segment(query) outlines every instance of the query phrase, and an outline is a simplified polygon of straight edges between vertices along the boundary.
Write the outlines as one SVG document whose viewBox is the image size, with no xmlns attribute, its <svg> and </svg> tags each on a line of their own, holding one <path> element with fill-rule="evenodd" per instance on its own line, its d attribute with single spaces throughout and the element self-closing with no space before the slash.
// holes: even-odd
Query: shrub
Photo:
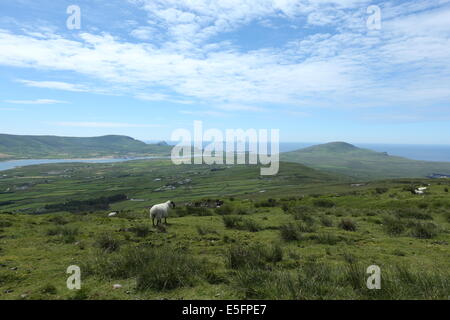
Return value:
<svg viewBox="0 0 450 320">
<path fill-rule="evenodd" d="M 255 207 L 259 208 L 260 207 L 274 207 L 278 205 L 278 201 L 275 199 L 269 198 L 267 200 L 255 203 Z"/>
<path fill-rule="evenodd" d="M 266 261 L 274 263 L 282 261 L 284 253 L 282 248 L 280 244 L 277 243 L 266 247 Z"/>
<path fill-rule="evenodd" d="M 323 244 L 334 245 L 338 243 L 341 239 L 337 236 L 331 233 L 321 233 L 313 237 L 312 238 L 316 240 L 319 244 Z"/>
<path fill-rule="evenodd" d="M 298 212 L 298 211 L 293 213 L 295 221 L 296 220 L 300 220 L 304 222 L 310 226 L 314 225 L 315 224 L 315 220 L 311 214 L 304 212 Z"/>
<path fill-rule="evenodd" d="M 316 227 L 314 225 L 310 225 L 302 222 L 298 222 L 297 225 L 298 230 L 303 233 L 309 233 L 314 232 L 316 231 Z"/>
<path fill-rule="evenodd" d="M 394 249 L 392 253 L 393 255 L 400 256 L 406 256 L 406 253 L 403 251 L 399 249 Z"/>
<path fill-rule="evenodd" d="M 412 193 L 410 194 L 415 194 L 415 190 L 416 190 L 415 186 L 406 186 L 401 190 L 408 192 Z"/>
<path fill-rule="evenodd" d="M 185 209 L 186 213 L 185 215 L 204 216 L 209 216 L 213 215 L 212 211 L 208 208 L 204 207 L 200 207 L 186 206 Z"/>
<path fill-rule="evenodd" d="M 0 221 L 0 228 L 5 228 L 13 226 L 11 225 L 13 224 L 9 221 Z"/>
<path fill-rule="evenodd" d="M 130 228 L 129 231 L 133 232 L 137 237 L 146 237 L 151 231 L 151 229 L 149 225 L 145 224 L 138 224 L 140 225 L 136 225 Z"/>
<path fill-rule="evenodd" d="M 422 211 L 422 210 L 415 208 L 403 208 L 398 210 L 396 214 L 398 217 L 405 218 L 413 218 L 421 220 L 433 220 L 432 216 L 428 213 Z"/>
<path fill-rule="evenodd" d="M 314 206 L 324 208 L 330 208 L 335 207 L 335 203 L 332 201 L 328 199 L 318 199 L 313 202 Z"/>
<path fill-rule="evenodd" d="M 213 234 L 217 234 L 218 232 L 210 227 L 206 226 L 197 226 L 196 228 L 199 235 Z"/>
<path fill-rule="evenodd" d="M 106 252 L 113 252 L 118 250 L 120 246 L 120 241 L 116 239 L 109 234 L 107 233 L 103 233 L 97 238 L 95 242 L 95 246 Z"/>
<path fill-rule="evenodd" d="M 231 229 L 246 230 L 252 232 L 256 232 L 261 230 L 262 228 L 257 222 L 251 219 L 247 218 L 248 219 L 243 219 L 242 217 L 232 215 L 234 216 L 223 216 L 223 221 L 226 228 Z"/>
<path fill-rule="evenodd" d="M 417 205 L 419 209 L 427 209 L 429 205 L 429 204 L 425 202 L 421 202 L 423 203 L 420 203 Z"/>
<path fill-rule="evenodd" d="M 176 206 L 173 210 L 173 216 L 179 217 L 183 217 L 187 215 L 188 215 L 187 208 L 187 207 Z"/>
<path fill-rule="evenodd" d="M 376 194 L 383 194 L 389 191 L 389 189 L 385 187 L 377 187 L 375 190 Z"/>
<path fill-rule="evenodd" d="M 251 219 L 244 219 L 242 222 L 242 229 L 252 232 L 257 232 L 261 230 L 263 228 L 257 222 Z"/>
<path fill-rule="evenodd" d="M 69 223 L 69 221 L 65 218 L 62 216 L 58 215 L 56 216 L 55 216 L 49 219 L 49 221 L 55 224 L 60 225 L 64 225 Z"/>
<path fill-rule="evenodd" d="M 238 208 L 237 208 L 235 213 L 238 215 L 247 215 L 251 213 L 249 209 L 240 207 Z"/>
<path fill-rule="evenodd" d="M 420 223 L 417 223 L 412 227 L 411 234 L 414 237 L 424 239 L 430 239 L 434 237 L 438 234 L 438 227 L 433 223 L 424 223 L 418 222 Z"/>
<path fill-rule="evenodd" d="M 226 228 L 233 229 L 238 229 L 242 221 L 242 217 L 237 216 L 233 216 L 229 215 L 231 216 L 223 216 L 223 221 Z"/>
<path fill-rule="evenodd" d="M 333 226 L 333 222 L 332 218 L 326 216 L 322 216 L 320 220 L 323 226 L 327 227 L 331 227 Z"/>
<path fill-rule="evenodd" d="M 54 285 L 50 284 L 47 284 L 41 288 L 40 291 L 41 293 L 54 295 L 55 294 L 57 293 L 57 289 Z"/>
<path fill-rule="evenodd" d="M 353 220 L 349 219 L 342 219 L 339 224 L 339 227 L 343 229 L 343 230 L 350 231 L 355 231 L 357 230 L 357 226 L 355 222 Z"/>
<path fill-rule="evenodd" d="M 400 219 L 387 216 L 383 218 L 383 225 L 384 227 L 386 232 L 390 235 L 399 235 L 404 232 L 405 228 L 405 223 Z"/>
<path fill-rule="evenodd" d="M 234 206 L 228 203 L 227 203 L 225 204 L 224 204 L 220 207 L 215 209 L 216 213 L 220 215 L 229 215 L 233 214 L 235 210 Z"/>
<path fill-rule="evenodd" d="M 75 292 L 72 296 L 67 299 L 71 300 L 85 300 L 89 299 L 89 293 L 87 289 L 83 287 L 79 290 L 75 290 Z"/>
<path fill-rule="evenodd" d="M 287 241 L 291 241 L 302 240 L 303 236 L 301 232 L 298 227 L 298 225 L 293 223 L 289 223 L 289 224 L 282 225 L 280 228 L 280 234 L 283 240 Z"/>
<path fill-rule="evenodd" d="M 364 268 L 355 260 L 357 259 L 355 259 L 347 261 L 347 265 L 345 277 L 347 282 L 350 283 L 353 288 L 353 289 L 358 290 L 365 287 L 366 283 L 366 276 Z"/>
<path fill-rule="evenodd" d="M 62 241 L 65 243 L 72 243 L 76 241 L 76 237 L 79 233 L 79 229 L 78 227 L 70 226 L 59 226 L 48 229 L 46 233 L 49 236 L 60 236 Z"/>
</svg>

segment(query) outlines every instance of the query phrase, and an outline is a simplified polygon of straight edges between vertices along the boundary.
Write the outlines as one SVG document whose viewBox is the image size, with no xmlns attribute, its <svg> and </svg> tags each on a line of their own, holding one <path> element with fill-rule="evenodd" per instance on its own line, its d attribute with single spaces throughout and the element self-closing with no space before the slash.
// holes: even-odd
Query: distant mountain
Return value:
<svg viewBox="0 0 450 320">
<path fill-rule="evenodd" d="M 171 147 L 165 144 L 147 144 L 141 141 L 126 136 L 112 135 L 97 137 L 83 137 L 33 136 L 0 134 L 0 158 L 76 158 L 93 157 L 112 156 L 116 157 L 125 156 L 170 155 Z"/>
<path fill-rule="evenodd" d="M 425 177 L 436 173 L 443 174 L 450 174 L 450 162 L 435 162 L 411 160 L 403 157 L 391 156 L 384 152 L 378 152 L 360 148 L 345 142 L 331 142 L 281 154 L 280 159 L 284 161 L 300 163 L 309 166 L 313 168 L 346 175 L 360 179 L 404 178 L 417 177 Z"/>
</svg>

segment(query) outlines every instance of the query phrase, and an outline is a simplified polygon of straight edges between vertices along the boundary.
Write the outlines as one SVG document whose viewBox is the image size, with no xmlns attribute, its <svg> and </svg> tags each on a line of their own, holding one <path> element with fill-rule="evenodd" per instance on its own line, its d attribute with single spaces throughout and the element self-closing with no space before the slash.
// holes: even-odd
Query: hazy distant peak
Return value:
<svg viewBox="0 0 450 320">
<path fill-rule="evenodd" d="M 306 151 L 319 151 L 338 152 L 346 152 L 358 150 L 359 148 L 351 144 L 344 142 L 329 142 L 331 143 L 322 144 L 309 147 L 303 150 Z"/>
<path fill-rule="evenodd" d="M 156 144 L 156 145 L 161 146 L 169 146 L 167 142 L 165 141 L 161 141 L 157 143 Z"/>
</svg>

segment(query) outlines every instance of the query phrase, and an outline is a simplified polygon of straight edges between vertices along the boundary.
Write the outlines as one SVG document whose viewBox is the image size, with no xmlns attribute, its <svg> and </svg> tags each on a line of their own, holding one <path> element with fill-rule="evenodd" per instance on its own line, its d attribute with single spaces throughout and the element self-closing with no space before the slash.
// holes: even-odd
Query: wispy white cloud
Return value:
<svg viewBox="0 0 450 320">
<path fill-rule="evenodd" d="M 71 127 L 94 128 L 150 128 L 161 127 L 161 125 L 153 124 L 135 124 L 129 123 L 107 122 L 55 122 L 54 125 L 67 127 Z"/>
<path fill-rule="evenodd" d="M 434 2 L 419 0 L 413 5 L 409 2 L 398 3 L 391 1 L 382 2 L 383 17 L 382 31 L 371 33 L 366 29 L 367 7 L 373 1 L 343 0 L 298 1 L 266 0 L 217 1 L 207 0 L 190 1 L 176 0 L 128 0 L 146 10 L 153 24 L 133 27 L 135 37 L 142 39 L 161 29 L 166 33 L 158 36 L 165 41 L 135 43 L 107 34 L 82 33 L 70 39 L 57 34 L 16 34 L 0 29 L 0 64 L 4 65 L 73 72 L 112 86 L 111 93 L 121 92 L 148 101 L 169 101 L 179 103 L 191 103 L 198 100 L 211 105 L 218 116 L 235 111 L 264 111 L 256 105 L 282 105 L 334 107 L 357 107 L 396 106 L 400 104 L 441 102 L 450 98 L 450 48 L 449 7 L 441 0 L 438 6 Z M 307 35 L 283 45 L 244 51 L 236 43 L 211 41 L 212 36 L 233 30 L 257 20 L 266 21 L 274 18 L 298 22 L 297 18 L 304 18 Z M 95 87 L 64 82 L 20 80 L 26 86 L 83 92 L 95 92 Z M 327 25 L 327 34 L 312 30 L 314 25 Z"/>
<path fill-rule="evenodd" d="M 17 81 L 27 86 L 41 88 L 52 89 L 69 91 L 78 92 L 87 92 L 88 88 L 82 85 L 79 85 L 65 82 L 53 81 L 38 81 L 19 79 Z"/>
<path fill-rule="evenodd" d="M 135 96 L 135 98 L 146 101 L 167 101 L 179 104 L 191 104 L 194 102 L 190 100 L 180 99 L 173 98 L 171 95 L 159 93 L 140 93 Z"/>
<path fill-rule="evenodd" d="M 180 113 L 183 114 L 188 115 L 192 115 L 204 117 L 221 117 L 221 118 L 229 116 L 229 114 L 212 110 L 201 110 L 197 111 L 187 110 L 181 110 Z"/>
<path fill-rule="evenodd" d="M 33 100 L 4 100 L 5 103 L 16 104 L 28 104 L 32 105 L 35 104 L 39 105 L 48 104 L 62 104 L 69 103 L 66 101 L 57 100 L 49 99 L 37 99 Z"/>
<path fill-rule="evenodd" d="M 267 111 L 267 109 L 255 106 L 238 104 L 221 104 L 223 105 L 218 105 L 214 107 L 217 109 L 219 109 L 225 111 L 246 111 L 259 112 L 263 112 Z"/>
</svg>

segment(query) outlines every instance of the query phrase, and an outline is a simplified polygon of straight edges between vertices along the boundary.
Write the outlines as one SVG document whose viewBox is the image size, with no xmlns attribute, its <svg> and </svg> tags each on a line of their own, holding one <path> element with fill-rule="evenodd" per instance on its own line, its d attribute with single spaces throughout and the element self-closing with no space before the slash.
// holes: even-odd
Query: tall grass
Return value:
<svg viewBox="0 0 450 320">
<path fill-rule="evenodd" d="M 95 241 L 95 246 L 106 252 L 112 252 L 117 251 L 120 247 L 120 241 L 108 233 L 104 233 L 97 237 Z"/>
<path fill-rule="evenodd" d="M 327 264 L 315 261 L 307 263 L 297 270 L 240 269 L 234 276 L 232 283 L 243 299 L 299 299 L 303 300 L 312 299 L 385 299 L 389 300 L 402 299 L 447 299 L 450 288 L 450 274 L 446 273 L 417 270 L 400 265 L 381 268 L 381 289 L 368 290 L 366 282 L 369 276 L 366 272 L 366 264 L 354 262 L 342 265 Z"/>
<path fill-rule="evenodd" d="M 255 232 L 260 231 L 262 228 L 259 223 L 258 223 L 254 220 L 250 218 L 244 218 L 240 216 L 230 215 L 222 216 L 225 227 L 229 229 L 248 230 L 246 231 Z"/>
<path fill-rule="evenodd" d="M 405 222 L 398 218 L 393 217 L 389 216 L 385 216 L 384 218 L 383 216 L 383 226 L 386 232 L 387 233 L 394 236 L 402 234 L 405 230 L 406 229 Z"/>
<path fill-rule="evenodd" d="M 59 236 L 63 243 L 73 243 L 76 241 L 76 237 L 80 232 L 79 233 L 79 228 L 75 226 L 70 226 L 66 225 L 62 226 L 59 225 L 54 227 L 49 228 L 46 232 L 46 235 L 51 236 Z"/>
<path fill-rule="evenodd" d="M 92 273 L 102 277 L 115 279 L 136 278 L 136 288 L 141 291 L 150 290 L 164 291 L 182 287 L 194 285 L 205 273 L 206 263 L 191 255 L 182 250 L 168 246 L 161 247 L 128 247 L 109 255 L 103 254 L 96 256 L 86 267 L 88 273 Z"/>
<path fill-rule="evenodd" d="M 280 262 L 283 258 L 283 250 L 279 244 L 263 245 L 256 244 L 258 245 L 241 246 L 243 245 L 232 245 L 229 249 L 227 253 L 227 258 L 228 266 L 232 269 L 240 269 L 244 268 L 259 269 L 266 269 L 271 267 L 268 263 L 275 263 Z"/>
<path fill-rule="evenodd" d="M 218 232 L 216 230 L 209 226 L 196 226 L 196 229 L 198 234 L 204 236 L 202 235 L 213 234 L 218 234 Z"/>
</svg>

